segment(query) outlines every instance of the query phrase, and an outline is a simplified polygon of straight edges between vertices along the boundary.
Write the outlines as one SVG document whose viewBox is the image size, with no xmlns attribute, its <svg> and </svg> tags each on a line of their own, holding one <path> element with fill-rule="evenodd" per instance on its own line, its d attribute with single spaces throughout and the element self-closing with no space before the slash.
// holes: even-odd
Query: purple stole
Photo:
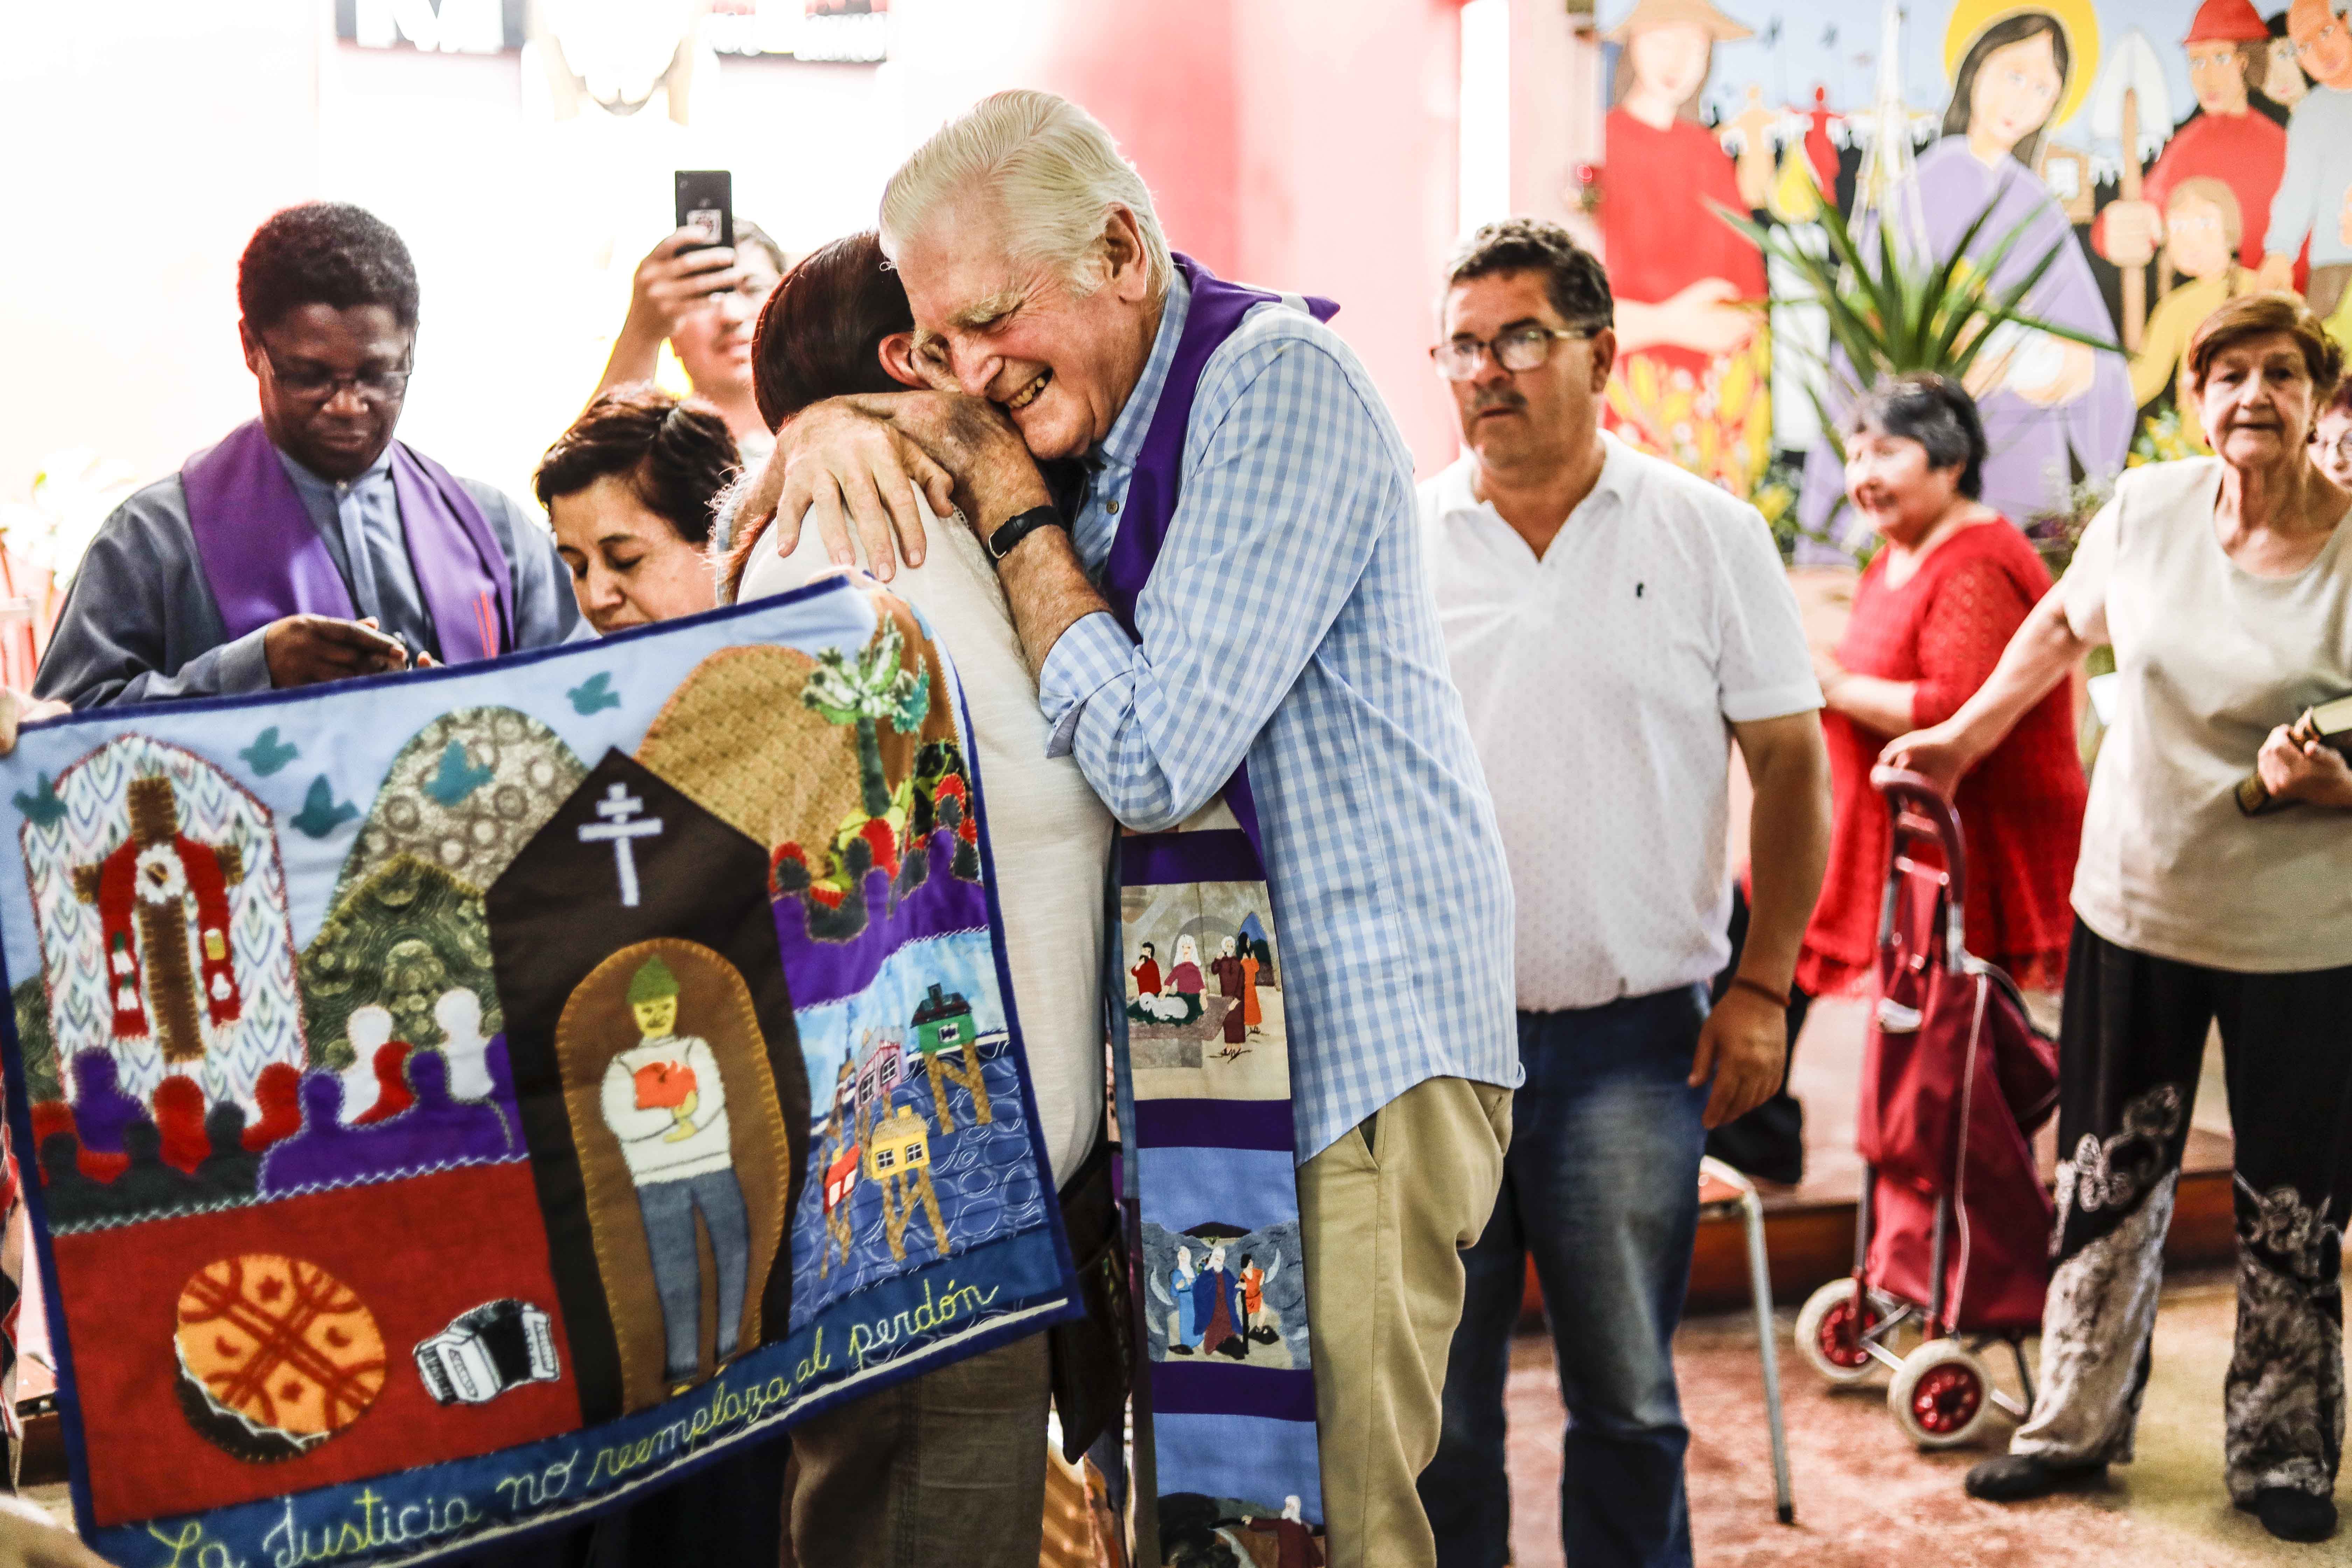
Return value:
<svg viewBox="0 0 2352 1568">
<path fill-rule="evenodd" d="M 286 616 L 306 613 L 352 620 L 358 616 L 351 593 L 260 421 L 243 425 L 213 447 L 190 458 L 180 470 L 199 561 L 231 641 Z M 480 511 L 457 480 L 439 465 L 395 440 L 392 447 L 391 475 L 413 569 L 446 664 L 489 658 L 513 648 L 514 609 L 509 565 Z"/>
<path fill-rule="evenodd" d="M 1115 1058 L 1126 1169 L 1125 1205 L 1143 1369 L 1135 1387 L 1139 1543 L 1158 1538 L 1158 1518 L 1196 1509 L 1171 1500 L 1184 1495 L 1234 1500 L 1262 1520 L 1280 1521 L 1288 1506 L 1310 1527 L 1322 1521 L 1319 1462 L 1295 1171 L 1295 1133 L 1274 921 L 1260 826 L 1244 768 L 1222 791 L 1239 827 L 1121 836 L 1121 969 L 1139 966 L 1147 942 L 1166 978 L 1161 994 L 1128 1000 Z M 1175 257 L 1192 289 L 1187 319 L 1124 499 L 1101 587 L 1116 616 L 1136 636 L 1135 606 L 1174 520 L 1189 422 L 1206 363 L 1253 308 L 1282 296 L 1222 281 L 1188 258 Z M 1225 957 L 1257 959 L 1254 984 L 1209 988 L 1198 977 Z M 1318 320 L 1337 311 L 1329 300 L 1307 300 Z M 1138 1558 L 1157 1563 L 1165 1554 L 1141 1544 Z"/>
</svg>

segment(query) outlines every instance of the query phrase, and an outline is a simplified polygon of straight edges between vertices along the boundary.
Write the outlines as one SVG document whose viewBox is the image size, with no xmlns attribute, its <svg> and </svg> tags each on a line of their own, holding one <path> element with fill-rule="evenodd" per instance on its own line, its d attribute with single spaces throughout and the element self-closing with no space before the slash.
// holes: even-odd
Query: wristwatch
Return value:
<svg viewBox="0 0 2352 1568">
<path fill-rule="evenodd" d="M 1066 529 L 1068 525 L 1056 508 L 1049 503 L 1034 507 L 1017 514 L 1001 525 L 989 535 L 985 542 L 987 552 L 992 561 L 1003 562 L 1022 541 L 1041 528 L 1056 527 Z"/>
</svg>

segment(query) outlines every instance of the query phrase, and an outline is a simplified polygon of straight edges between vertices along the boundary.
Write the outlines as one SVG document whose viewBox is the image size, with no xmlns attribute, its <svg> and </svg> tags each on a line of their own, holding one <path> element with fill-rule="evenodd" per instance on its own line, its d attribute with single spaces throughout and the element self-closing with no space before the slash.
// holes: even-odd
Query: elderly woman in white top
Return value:
<svg viewBox="0 0 2352 1568">
<path fill-rule="evenodd" d="M 2294 730 L 2305 708 L 2352 693 L 2352 496 L 2313 465 L 2307 442 L 2342 370 L 2341 353 L 2300 300 L 2271 293 L 2228 303 L 2197 331 L 2189 374 L 2217 456 L 2132 470 L 2086 531 L 2069 573 L 2017 631 L 1993 677 L 1949 721 L 1892 741 L 1883 758 L 1951 784 L 2096 645 L 2113 644 L 2121 697 L 2093 780 L 2072 899 L 2076 916 L 2063 998 L 2057 1261 L 2045 1308 L 2041 1390 L 2009 1453 L 1969 1472 L 1971 1494 L 2008 1501 L 2092 1479 L 2131 1456 L 2167 1231 L 2208 1028 L 2219 1020 L 2236 1143 L 2239 1296 L 2236 1348 L 2226 1383 L 2226 1477 L 2232 1500 L 2285 1540 L 2329 1536 L 2344 1418 L 2338 1231 L 2352 1173 L 2352 770 L 2339 752 Z M 2269 807 L 2247 815 L 2236 786 L 2254 774 Z"/>
</svg>

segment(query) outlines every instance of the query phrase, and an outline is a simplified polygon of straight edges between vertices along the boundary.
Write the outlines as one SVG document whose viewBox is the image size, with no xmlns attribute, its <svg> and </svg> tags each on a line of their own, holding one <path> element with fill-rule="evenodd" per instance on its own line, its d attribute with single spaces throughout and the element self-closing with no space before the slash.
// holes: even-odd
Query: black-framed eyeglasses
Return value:
<svg viewBox="0 0 2352 1568">
<path fill-rule="evenodd" d="M 1502 369 L 1515 373 L 1535 370 L 1547 363 L 1558 341 L 1591 338 L 1600 328 L 1554 329 L 1537 324 L 1511 327 L 1490 340 L 1459 337 L 1429 349 L 1430 357 L 1438 373 L 1448 381 L 1469 381 L 1477 375 L 1480 360 L 1490 355 Z"/>
<path fill-rule="evenodd" d="M 381 405 L 402 400 L 413 371 L 413 363 L 395 369 L 365 371 L 347 375 L 311 366 L 290 371 L 281 364 L 267 342 L 257 337 L 278 390 L 288 396 L 305 403 L 325 404 L 348 385 L 366 403 Z"/>
</svg>

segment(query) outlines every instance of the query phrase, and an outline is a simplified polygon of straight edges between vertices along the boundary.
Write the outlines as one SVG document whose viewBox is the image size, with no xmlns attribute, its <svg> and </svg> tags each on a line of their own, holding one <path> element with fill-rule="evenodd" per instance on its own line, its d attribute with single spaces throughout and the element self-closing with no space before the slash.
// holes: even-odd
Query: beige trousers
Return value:
<svg viewBox="0 0 2352 1568">
<path fill-rule="evenodd" d="M 1510 1133 L 1511 1091 L 1458 1078 L 1439 1078 L 1415 1086 L 1299 1168 L 1298 1180 L 1329 1568 L 1430 1568 L 1436 1547 L 1415 1484 L 1439 1447 L 1443 1390 L 1451 1341 L 1462 1310 L 1465 1274 L 1458 1254 L 1481 1236 L 1496 1201 Z"/>
</svg>

